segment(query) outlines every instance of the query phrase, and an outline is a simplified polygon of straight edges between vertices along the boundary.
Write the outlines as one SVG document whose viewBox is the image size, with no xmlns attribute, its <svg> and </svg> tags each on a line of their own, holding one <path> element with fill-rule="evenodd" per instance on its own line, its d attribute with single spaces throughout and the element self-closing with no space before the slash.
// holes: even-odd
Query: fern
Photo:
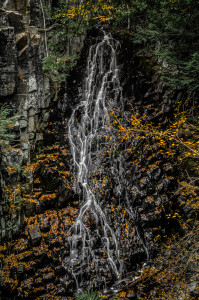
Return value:
<svg viewBox="0 0 199 300">
<path fill-rule="evenodd" d="M 75 299 L 78 300 L 97 300 L 101 299 L 99 293 L 97 291 L 93 291 L 93 289 L 89 290 L 91 291 L 86 291 L 81 294 L 75 294 Z M 111 300 L 119 300 L 119 297 L 117 295 L 113 295 L 110 299 Z"/>
<path fill-rule="evenodd" d="M 78 300 L 97 300 L 99 299 L 99 295 L 98 292 L 94 291 L 93 292 L 93 288 L 92 290 L 83 292 L 82 294 L 75 294 L 75 299 Z"/>
<path fill-rule="evenodd" d="M 115 294 L 109 299 L 112 300 L 119 300 L 119 296 Z"/>
</svg>

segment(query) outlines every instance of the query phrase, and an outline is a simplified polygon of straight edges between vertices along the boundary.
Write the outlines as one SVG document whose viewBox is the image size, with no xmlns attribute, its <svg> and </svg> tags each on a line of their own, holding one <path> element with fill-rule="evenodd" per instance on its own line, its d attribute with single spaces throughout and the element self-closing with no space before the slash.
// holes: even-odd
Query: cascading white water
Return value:
<svg viewBox="0 0 199 300">
<path fill-rule="evenodd" d="M 5 0 L 5 2 L 3 4 L 3 8 L 7 8 L 6 7 L 10 0 Z"/>
<path fill-rule="evenodd" d="M 95 158 L 99 162 L 93 161 L 92 152 L 93 143 L 97 145 L 97 151 L 99 147 L 98 139 L 101 131 L 106 130 L 109 123 L 109 115 L 107 105 L 110 93 L 113 100 L 117 98 L 121 89 L 118 74 L 119 70 L 117 64 L 117 60 L 116 51 L 118 44 L 110 35 L 104 33 L 103 40 L 90 48 L 87 64 L 87 75 L 84 86 L 84 95 L 82 100 L 73 112 L 68 124 L 69 132 L 69 137 L 73 158 L 77 171 L 75 186 L 76 191 L 82 195 L 82 203 L 80 203 L 80 209 L 79 214 L 69 233 L 70 253 L 70 261 L 72 266 L 80 265 L 86 262 L 95 266 L 95 273 L 97 277 L 101 258 L 96 254 L 93 244 L 95 239 L 100 239 L 102 248 L 106 255 L 106 262 L 108 263 L 110 271 L 118 278 L 121 272 L 120 256 L 117 241 L 114 232 L 108 222 L 104 212 L 100 206 L 99 201 L 91 189 L 92 183 L 89 179 L 92 174 L 100 163 L 100 159 L 99 155 Z M 91 229 L 87 224 L 87 214 L 93 217 L 92 226 L 95 222 L 95 227 Z M 77 285 L 78 281 L 76 277 Z"/>
</svg>

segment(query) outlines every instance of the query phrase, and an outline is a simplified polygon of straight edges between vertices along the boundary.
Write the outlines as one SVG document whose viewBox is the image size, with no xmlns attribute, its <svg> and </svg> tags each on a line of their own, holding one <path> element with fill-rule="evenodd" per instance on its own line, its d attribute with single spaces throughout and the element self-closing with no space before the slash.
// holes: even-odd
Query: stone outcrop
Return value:
<svg viewBox="0 0 199 300">
<path fill-rule="evenodd" d="M 23 157 L 18 159 L 17 165 L 26 164 L 30 158 L 30 152 L 32 148 L 34 149 L 36 143 L 43 140 L 43 135 L 42 131 L 48 123 L 51 110 L 57 100 L 57 86 L 49 81 L 48 75 L 44 73 L 42 67 L 42 60 L 47 54 L 47 38 L 44 26 L 49 26 L 49 21 L 45 16 L 44 6 L 51 7 L 53 1 L 49 0 L 28 0 L 6 1 L 0 2 L 0 38 L 1 42 L 0 49 L 0 96 L 1 102 L 8 103 L 13 106 L 15 112 L 19 117 L 15 125 L 15 130 L 17 142 L 14 146 L 22 150 Z M 68 40 L 67 55 L 73 55 L 80 51 L 83 45 L 84 37 L 76 38 L 71 42 Z M 7 163 L 14 167 L 10 158 Z M 11 149 L 9 155 L 13 156 Z M 15 152 L 14 156 L 17 158 Z"/>
<path fill-rule="evenodd" d="M 41 130 L 45 127 L 49 117 L 49 107 L 52 96 L 50 92 L 49 78 L 44 75 L 42 68 L 42 60 L 45 54 L 44 35 L 38 30 L 44 25 L 35 23 L 31 15 L 34 15 L 34 11 L 31 10 L 31 4 L 34 1 L 20 1 L 3 1 L 3 6 L 0 10 L 0 36 L 1 40 L 0 57 L 0 96 L 5 104 L 9 96 L 9 104 L 11 104 L 19 116 L 17 123 L 15 125 L 15 129 L 18 141 L 18 147 L 22 152 L 22 160 L 20 152 L 17 164 L 27 163 L 30 157 L 31 146 L 33 148 L 36 142 L 42 140 L 42 135 Z M 15 163 L 17 159 L 17 153 L 13 153 L 10 149 L 10 156 L 15 156 Z M 8 159 L 8 165 L 14 166 L 12 159 Z M 43 19 L 39 14 L 40 20 Z M 37 8 L 39 3 L 38 1 Z"/>
<path fill-rule="evenodd" d="M 6 184 L 10 183 L 14 184 L 21 179 L 19 175 L 9 176 L 8 172 L 8 168 L 14 168 L 19 170 L 22 166 L 30 163 L 30 158 L 31 154 L 34 150 L 36 144 L 43 142 L 43 135 L 42 131 L 47 125 L 55 91 L 50 85 L 49 79 L 44 73 L 42 67 L 42 60 L 46 54 L 45 51 L 46 47 L 44 39 L 44 32 L 40 31 L 44 25 L 41 5 L 51 5 L 51 1 L 37 1 L 21 0 L 13 1 L 12 0 L 0 1 L 0 103 L 8 105 L 13 108 L 13 113 L 18 116 L 13 125 L 13 130 L 14 137 L 10 139 L 1 155 L 0 180 L 1 178 L 1 195 L 3 195 L 3 191 Z M 1 197 L 0 202 L 1 207 L 0 238 L 1 239 L 9 236 L 8 224 L 15 224 L 15 234 L 24 225 L 24 218 L 23 214 L 21 215 L 20 210 L 8 221 L 5 201 Z M 39 14 L 40 23 L 37 23 L 34 17 L 36 6 Z M 30 171 L 27 180 L 32 182 L 32 175 Z M 31 205 L 28 212 L 33 213 Z"/>
</svg>

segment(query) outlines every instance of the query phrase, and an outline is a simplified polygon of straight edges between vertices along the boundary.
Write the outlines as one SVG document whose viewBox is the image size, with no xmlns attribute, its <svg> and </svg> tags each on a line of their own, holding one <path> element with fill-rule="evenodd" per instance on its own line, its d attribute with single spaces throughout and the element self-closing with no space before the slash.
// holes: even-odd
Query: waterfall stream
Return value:
<svg viewBox="0 0 199 300">
<path fill-rule="evenodd" d="M 10 0 L 5 0 L 5 2 L 3 4 L 3 8 L 7 8 L 6 7 Z"/>
<path fill-rule="evenodd" d="M 70 256 L 70 262 L 77 285 L 77 290 L 81 284 L 82 276 L 87 272 L 91 282 L 91 272 L 96 282 L 98 278 L 103 278 L 103 268 L 108 266 L 110 272 L 114 278 L 119 278 L 122 268 L 118 246 L 118 242 L 114 232 L 107 220 L 106 216 L 92 188 L 91 176 L 100 165 L 100 149 L 99 136 L 103 131 L 108 130 L 109 122 L 109 114 L 107 104 L 111 96 L 112 101 L 117 98 L 121 90 L 118 73 L 117 58 L 116 51 L 119 43 L 113 39 L 110 34 L 104 33 L 103 40 L 95 45 L 91 46 L 87 62 L 87 75 L 84 85 L 84 92 L 81 103 L 74 109 L 68 124 L 69 132 L 69 137 L 73 159 L 77 172 L 76 177 L 75 188 L 76 192 L 80 194 L 80 209 L 78 217 L 69 232 Z M 93 157 L 92 153 L 93 145 L 95 145 L 97 155 Z M 98 249 L 102 249 L 100 254 Z"/>
</svg>

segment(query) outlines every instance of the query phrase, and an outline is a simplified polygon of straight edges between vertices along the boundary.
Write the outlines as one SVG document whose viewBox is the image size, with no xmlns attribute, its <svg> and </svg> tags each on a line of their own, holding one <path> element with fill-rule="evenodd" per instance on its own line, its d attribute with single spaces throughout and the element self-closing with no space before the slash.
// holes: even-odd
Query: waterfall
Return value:
<svg viewBox="0 0 199 300">
<path fill-rule="evenodd" d="M 103 40 L 95 45 L 91 46 L 87 62 L 87 75 L 84 85 L 84 95 L 81 102 L 74 110 L 68 123 L 69 133 L 69 137 L 73 159 L 77 172 L 76 176 L 75 189 L 81 196 L 80 210 L 76 221 L 70 229 L 68 238 L 70 246 L 70 262 L 77 285 L 79 285 L 79 280 L 86 267 L 88 272 L 89 266 L 93 266 L 95 279 L 100 277 L 100 265 L 106 265 L 115 278 L 120 277 L 121 269 L 120 255 L 118 247 L 118 243 L 114 232 L 107 220 L 106 216 L 95 194 L 92 190 L 92 182 L 89 178 L 100 164 L 100 154 L 93 158 L 92 155 L 92 148 L 94 143 L 98 152 L 100 152 L 99 136 L 103 131 L 108 130 L 109 120 L 109 114 L 107 104 L 111 95 L 112 101 L 117 98 L 121 89 L 118 76 L 119 70 L 117 64 L 117 58 L 116 51 L 118 44 L 109 34 L 104 33 Z M 99 253 L 96 254 L 96 243 L 98 248 L 102 248 L 105 254 L 105 258 L 100 257 Z M 92 221 L 90 225 L 88 223 L 88 214 Z"/>
<path fill-rule="evenodd" d="M 10 0 L 6 0 L 3 4 L 3 8 L 7 8 L 6 7 Z"/>
</svg>

